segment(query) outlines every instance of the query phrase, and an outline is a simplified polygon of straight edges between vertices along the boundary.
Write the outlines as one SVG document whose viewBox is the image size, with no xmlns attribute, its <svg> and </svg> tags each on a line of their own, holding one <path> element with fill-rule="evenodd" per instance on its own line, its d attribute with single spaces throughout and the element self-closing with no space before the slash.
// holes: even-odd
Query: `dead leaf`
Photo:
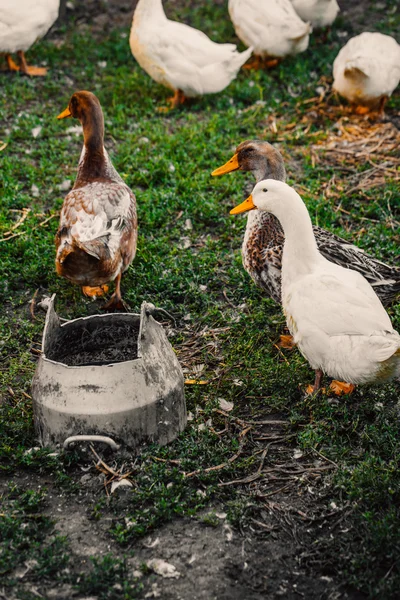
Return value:
<svg viewBox="0 0 400 600">
<path fill-rule="evenodd" d="M 233 402 L 226 401 L 226 400 L 222 398 L 218 398 L 219 406 L 220 409 L 226 412 L 228 412 L 232 410 L 234 406 Z"/>
</svg>

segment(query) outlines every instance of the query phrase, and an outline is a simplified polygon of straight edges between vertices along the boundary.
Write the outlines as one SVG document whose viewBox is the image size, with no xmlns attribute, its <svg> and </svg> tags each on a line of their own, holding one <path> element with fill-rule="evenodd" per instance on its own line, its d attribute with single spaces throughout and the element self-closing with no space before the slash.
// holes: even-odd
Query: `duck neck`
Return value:
<svg viewBox="0 0 400 600">
<path fill-rule="evenodd" d="M 162 0 L 139 0 L 135 9 L 134 16 L 135 20 L 143 17 L 154 18 L 166 17 L 163 7 Z"/>
<path fill-rule="evenodd" d="M 255 177 L 257 183 L 260 181 L 267 179 L 272 179 L 284 182 L 286 181 L 286 173 L 284 165 L 282 160 L 280 156 L 270 155 L 268 157 L 264 157 L 260 158 L 256 166 L 253 170 L 253 174 Z"/>
<path fill-rule="evenodd" d="M 284 182 L 286 181 L 286 171 L 280 154 L 269 154 L 269 157 L 260 156 L 252 171 L 257 183 L 260 181 L 267 179 L 272 179 Z M 250 228 L 264 226 L 268 223 L 277 231 L 281 231 L 282 229 L 278 219 L 273 214 L 262 211 L 256 210 L 248 212 L 247 227 Z"/>
<path fill-rule="evenodd" d="M 108 164 L 109 160 L 106 152 L 104 148 L 104 121 L 102 112 L 99 107 L 93 107 L 91 111 L 82 115 L 81 123 L 83 128 L 84 144 L 78 168 L 77 184 L 80 181 L 85 183 L 89 180 L 108 177 Z"/>
<path fill-rule="evenodd" d="M 315 267 L 315 265 L 321 258 L 314 235 L 312 223 L 306 207 L 301 198 L 296 194 L 297 198 L 297 202 L 291 199 L 290 205 L 282 199 L 275 207 L 274 214 L 279 220 L 283 230 L 285 238 L 282 261 L 282 284 L 284 288 L 286 283 L 291 282 L 299 277 L 311 272 Z"/>
</svg>

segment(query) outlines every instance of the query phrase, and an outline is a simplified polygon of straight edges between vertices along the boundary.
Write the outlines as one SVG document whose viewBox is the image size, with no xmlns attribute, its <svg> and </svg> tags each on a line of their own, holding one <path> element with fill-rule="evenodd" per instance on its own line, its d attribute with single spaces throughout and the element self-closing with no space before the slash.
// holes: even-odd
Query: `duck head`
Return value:
<svg viewBox="0 0 400 600">
<path fill-rule="evenodd" d="M 226 163 L 212 172 L 212 176 L 218 176 L 235 170 L 248 171 L 252 172 L 257 181 L 260 181 L 268 178 L 285 181 L 286 175 L 283 159 L 279 151 L 267 142 L 255 140 L 246 140 L 237 147 L 235 153 L 231 159 Z"/>
<path fill-rule="evenodd" d="M 271 179 L 259 181 L 255 186 L 251 195 L 243 202 L 231 210 L 229 214 L 237 214 L 251 210 L 257 209 L 275 214 L 276 208 L 282 205 L 282 199 L 293 195 L 297 196 L 297 193 L 290 186 L 283 182 Z"/>
<path fill-rule="evenodd" d="M 83 127 L 85 145 L 90 146 L 102 148 L 104 136 L 104 119 L 100 103 L 97 97 L 92 93 L 88 91 L 78 91 L 72 95 L 67 108 L 56 117 L 62 119 L 69 117 L 78 118 Z"/>
</svg>

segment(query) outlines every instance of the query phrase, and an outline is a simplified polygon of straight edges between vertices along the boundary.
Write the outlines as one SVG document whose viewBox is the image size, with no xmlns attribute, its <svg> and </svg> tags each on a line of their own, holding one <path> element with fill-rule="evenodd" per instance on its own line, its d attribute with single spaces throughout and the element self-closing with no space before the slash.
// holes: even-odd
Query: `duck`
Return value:
<svg viewBox="0 0 400 600">
<path fill-rule="evenodd" d="M 258 287 L 276 302 L 281 303 L 281 277 L 284 242 L 284 233 L 278 218 L 272 213 L 264 211 L 251 211 L 248 215 L 245 233 L 242 246 L 242 254 L 243 266 Z M 400 267 L 391 266 L 367 254 L 360 248 L 338 236 L 317 226 L 312 227 L 319 251 L 326 259 L 345 268 L 351 268 L 357 271 L 367 279 L 384 305 L 394 302 L 400 294 Z M 227 173 L 239 170 L 252 173 L 257 182 L 267 179 L 285 182 L 286 174 L 283 157 L 279 151 L 266 141 L 256 140 L 247 140 L 238 145 L 232 158 L 223 165 L 212 172 L 212 176 L 220 176 Z M 281 335 L 281 341 L 290 345 L 290 340 Z"/>
<path fill-rule="evenodd" d="M 234 44 L 213 42 L 206 34 L 185 24 L 169 20 L 164 12 L 162 0 L 139 0 L 134 13 L 130 35 L 130 47 L 133 55 L 139 64 L 156 82 L 173 90 L 175 95 L 169 99 L 170 108 L 173 108 L 183 103 L 186 99 L 207 94 L 220 92 L 227 87 L 236 76 L 241 67 L 251 55 L 252 47 L 239 54 Z"/>
<path fill-rule="evenodd" d="M 337 0 L 291 0 L 293 6 L 296 12 L 300 17 L 304 21 L 311 23 L 313 29 L 323 28 L 332 25 L 340 9 Z"/>
<path fill-rule="evenodd" d="M 122 274 L 129 266 L 136 254 L 137 238 L 137 213 L 135 196 L 115 169 L 104 146 L 104 119 L 100 102 L 94 94 L 88 91 L 78 91 L 73 94 L 66 109 L 56 118 L 61 119 L 70 117 L 78 119 L 83 127 L 84 143 L 79 162 L 76 180 L 72 189 L 65 198 L 61 209 L 59 225 L 55 240 L 56 250 L 56 270 L 59 275 L 82 287 L 82 291 L 86 296 L 94 298 L 104 295 L 108 290 L 107 283 L 115 280 L 115 290 L 110 300 L 103 308 L 110 311 L 127 309 L 122 299 L 120 286 Z"/>
<path fill-rule="evenodd" d="M 376 32 L 365 32 L 350 39 L 339 52 L 333 63 L 333 89 L 355 106 L 358 113 L 363 114 L 376 110 L 382 115 L 384 111 L 384 107 L 388 99 L 400 82 L 400 46 L 393 37 Z"/>
<path fill-rule="evenodd" d="M 297 192 L 284 182 L 267 178 L 257 183 L 252 193 L 243 203 L 231 210 L 231 215 L 253 210 L 270 213 L 279 220 L 285 237 L 282 259 L 282 305 L 288 327 L 298 348 L 315 372 L 315 379 L 312 392 L 317 393 L 321 387 L 323 375 L 327 375 L 343 386 L 344 393 L 348 393 L 358 384 L 379 384 L 400 377 L 400 334 L 394 329 L 386 311 L 371 285 L 360 273 L 352 269 L 343 267 L 328 260 L 319 251 L 311 220 L 305 204 Z"/>
<path fill-rule="evenodd" d="M 43 37 L 54 23 L 58 17 L 60 0 L 1 0 L 0 11 L 0 55 L 4 53 L 9 71 L 22 73 L 31 76 L 44 76 L 48 73 L 46 68 L 29 65 L 24 54 L 37 40 Z M 12 57 L 12 53 L 17 53 L 20 65 L 16 64 Z"/>
<path fill-rule="evenodd" d="M 273 67 L 285 56 L 301 53 L 307 49 L 310 35 L 312 29 L 310 23 L 305 23 L 297 14 L 290 0 L 268 0 L 268 2 L 261 2 L 257 0 L 229 0 L 228 5 L 229 14 L 238 38 L 247 46 L 253 47 L 254 61 L 248 66 L 252 68 Z"/>
</svg>

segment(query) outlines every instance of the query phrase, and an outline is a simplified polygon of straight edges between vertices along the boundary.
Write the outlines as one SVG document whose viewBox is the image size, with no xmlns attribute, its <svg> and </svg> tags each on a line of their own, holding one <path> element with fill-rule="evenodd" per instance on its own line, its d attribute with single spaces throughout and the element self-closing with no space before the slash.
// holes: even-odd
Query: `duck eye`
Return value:
<svg viewBox="0 0 400 600">
<path fill-rule="evenodd" d="M 268 189 L 267 188 L 263 188 L 263 192 L 268 192 Z"/>
</svg>

